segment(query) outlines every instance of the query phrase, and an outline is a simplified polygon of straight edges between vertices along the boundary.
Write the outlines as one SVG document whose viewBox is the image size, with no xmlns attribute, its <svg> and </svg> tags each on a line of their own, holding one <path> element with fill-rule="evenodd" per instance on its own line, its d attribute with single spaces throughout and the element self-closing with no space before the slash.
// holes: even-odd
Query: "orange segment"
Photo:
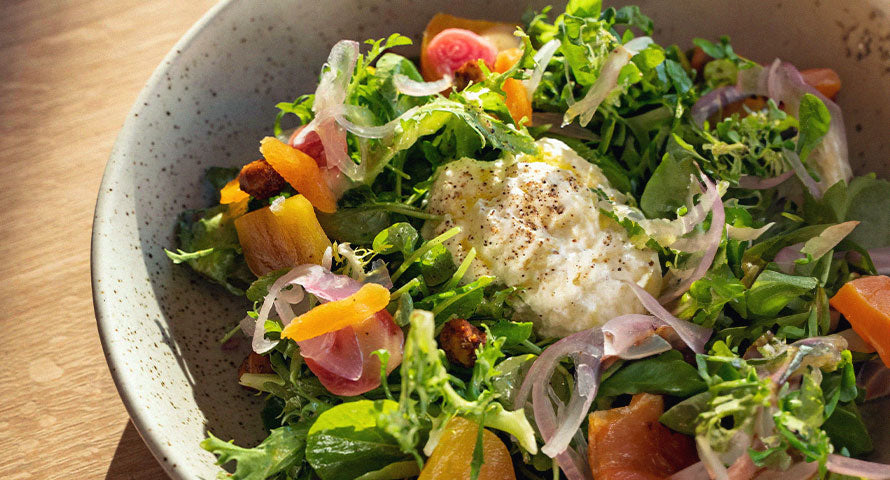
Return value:
<svg viewBox="0 0 890 480">
<path fill-rule="evenodd" d="M 339 330 L 348 326 L 359 324 L 387 306 L 390 300 L 390 291 L 381 285 L 373 283 L 369 283 L 364 285 L 355 293 L 343 299 L 321 304 L 294 319 L 281 333 L 281 337 L 290 338 L 296 341 L 301 341 L 316 337 L 323 334 Z"/>
<path fill-rule="evenodd" d="M 672 432 L 658 421 L 663 411 L 663 399 L 660 395 L 638 394 L 633 397 L 630 405 L 603 411 L 596 411 L 590 414 L 588 436 L 588 458 L 595 480 L 661 480 L 698 461 L 693 441 L 690 437 Z"/>
<path fill-rule="evenodd" d="M 331 244 L 320 225 L 310 202 L 301 194 L 286 199 L 273 211 L 270 206 L 242 215 L 234 221 L 240 243 L 248 266 L 252 272 L 258 276 L 279 269 L 309 263 L 320 264 L 325 251 Z"/>
<path fill-rule="evenodd" d="M 498 53 L 495 63 L 494 68 L 497 73 L 504 73 L 515 65 L 521 58 L 523 51 L 519 48 L 511 48 L 509 49 L 503 50 Z"/>
<path fill-rule="evenodd" d="M 886 366 L 890 367 L 890 277 L 881 275 L 862 277 L 849 282 L 842 286 L 834 297 L 830 298 L 830 305 L 841 313 L 849 322 L 854 330 L 861 338 L 875 349 Z"/>
<path fill-rule="evenodd" d="M 531 100 L 528 96 L 525 88 L 521 81 L 512 78 L 506 80 L 502 88 L 506 94 L 505 103 L 514 121 L 518 125 L 523 124 L 527 125 L 531 123 L 532 115 L 532 107 Z M 518 48 L 511 48 L 499 52 L 495 64 L 495 71 L 499 73 L 505 72 L 521 59 L 522 55 L 522 50 Z M 520 123 L 523 117 L 527 119 L 524 122 Z"/>
<path fill-rule="evenodd" d="M 422 470 L 418 480 L 470 480 L 472 458 L 478 432 L 479 424 L 473 421 L 459 417 L 453 417 L 448 423 L 434 451 Z M 478 480 L 515 480 L 515 474 L 509 453 L 503 442 L 494 434 L 487 430 L 483 430 L 483 456 L 484 460 L 478 476 Z"/>
<path fill-rule="evenodd" d="M 321 171 L 314 159 L 305 153 L 290 146 L 273 137 L 266 137 L 261 142 L 260 151 L 266 160 L 288 183 L 309 200 L 314 207 L 325 213 L 332 213 L 336 211 L 336 199 L 322 176 Z"/>
<path fill-rule="evenodd" d="M 532 117 L 532 105 L 531 101 L 528 97 L 525 87 L 520 80 L 512 78 L 504 80 L 503 89 L 506 95 L 505 99 L 505 103 L 514 121 L 518 125 L 530 125 Z"/>
<path fill-rule="evenodd" d="M 817 90 L 828 98 L 833 99 L 841 89 L 841 80 L 838 74 L 833 70 L 829 68 L 817 68 L 813 69 L 807 69 L 800 72 L 805 82 Z"/>
<path fill-rule="evenodd" d="M 435 69 L 428 60 L 426 54 L 428 43 L 439 33 L 448 28 L 459 28 L 471 31 L 491 41 L 499 51 L 518 46 L 520 41 L 513 34 L 519 24 L 462 18 L 442 13 L 438 13 L 430 20 L 425 29 L 421 46 L 421 73 L 425 80 L 432 81 L 439 79 L 439 75 Z"/>
<path fill-rule="evenodd" d="M 249 198 L 249 194 L 241 190 L 238 178 L 235 178 L 227 183 L 220 191 L 220 204 L 232 204 L 243 200 Z"/>
</svg>

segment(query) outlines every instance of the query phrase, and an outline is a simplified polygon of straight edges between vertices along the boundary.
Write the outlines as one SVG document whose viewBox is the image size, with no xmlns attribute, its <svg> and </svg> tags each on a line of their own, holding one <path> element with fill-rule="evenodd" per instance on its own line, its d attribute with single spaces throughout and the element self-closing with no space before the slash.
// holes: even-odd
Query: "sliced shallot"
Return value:
<svg viewBox="0 0 890 480">
<path fill-rule="evenodd" d="M 626 282 L 632 289 L 644 307 L 653 315 L 672 328 L 689 348 L 696 353 L 704 353 L 704 347 L 708 340 L 712 334 L 712 330 L 690 322 L 678 319 L 669 312 L 650 294 L 645 290 L 634 283 L 630 282 Z"/>
<path fill-rule="evenodd" d="M 453 82 L 451 75 L 446 75 L 437 81 L 429 82 L 416 81 L 402 74 L 396 74 L 393 78 L 393 83 L 399 93 L 410 96 L 419 97 L 435 95 L 447 89 L 452 86 Z"/>
<path fill-rule="evenodd" d="M 597 78 L 586 94 L 581 100 L 570 105 L 565 114 L 562 125 L 570 124 L 574 118 L 580 116 L 580 125 L 585 126 L 589 123 L 599 106 L 618 85 L 618 79 L 622 68 L 630 62 L 631 58 L 653 42 L 650 37 L 639 37 L 632 40 L 625 45 L 620 45 L 608 55 Z"/>
<path fill-rule="evenodd" d="M 705 95 L 699 98 L 692 108 L 691 113 L 693 119 L 697 125 L 702 126 L 706 120 L 727 106 L 750 96 L 751 94 L 742 90 L 735 85 L 716 88 Z"/>
<path fill-rule="evenodd" d="M 783 183 L 796 174 L 792 169 L 775 177 L 765 178 L 748 175 L 741 175 L 738 181 L 738 187 L 751 190 L 763 190 L 773 188 Z"/>
<path fill-rule="evenodd" d="M 359 44 L 353 41 L 341 40 L 332 48 L 315 93 L 315 98 L 312 109 L 315 115 L 312 121 L 299 131 L 292 139 L 292 144 L 303 143 L 310 133 L 315 132 L 318 136 L 323 147 L 327 166 L 337 168 L 351 178 L 356 178 L 359 173 L 357 166 L 347 154 L 346 133 L 336 122 L 335 117 L 342 112 L 349 82 L 353 74 L 359 53 Z"/>
<path fill-rule="evenodd" d="M 536 53 L 533 58 L 535 63 L 535 67 L 529 79 L 523 81 L 527 94 L 527 98 L 531 99 L 540 83 L 548 65 L 553 56 L 562 43 L 557 39 L 553 39 L 543 45 Z"/>
<path fill-rule="evenodd" d="M 818 182 L 813 179 L 807 171 L 800 158 L 795 152 L 787 149 L 783 149 L 783 155 L 790 165 L 794 173 L 807 189 L 811 196 L 818 199 L 823 195 L 823 191 Z"/>
<path fill-rule="evenodd" d="M 725 222 L 725 210 L 717 188 L 706 175 L 702 174 L 701 178 L 705 185 L 705 195 L 712 201 L 711 210 L 712 215 L 710 227 L 701 238 L 701 242 L 704 249 L 702 256 L 699 262 L 689 275 L 684 278 L 679 284 L 663 292 L 659 299 L 660 303 L 667 303 L 677 298 L 687 291 L 693 282 L 703 277 L 710 267 L 716 255 L 723 234 Z"/>
<path fill-rule="evenodd" d="M 876 358 L 864 363 L 857 377 L 857 385 L 865 389 L 866 394 L 865 399 L 870 400 L 890 395 L 890 371 L 880 358 Z"/>
<path fill-rule="evenodd" d="M 829 454 L 826 464 L 828 470 L 835 473 L 855 477 L 860 477 L 872 480 L 890 480 L 890 465 L 871 462 L 850 458 L 835 454 Z"/>
<path fill-rule="evenodd" d="M 582 480 L 590 478 L 590 471 L 586 461 L 586 456 L 570 448 L 569 444 L 586 416 L 598 389 L 600 368 L 604 347 L 604 337 L 601 329 L 595 328 L 573 334 L 558 341 L 549 347 L 542 353 L 529 370 L 516 396 L 515 404 L 517 409 L 523 407 L 530 392 L 532 396 L 532 405 L 536 424 L 545 442 L 542 451 L 549 456 L 556 459 L 559 466 L 571 480 Z M 576 378 L 575 388 L 567 406 L 550 395 L 550 379 L 561 359 L 568 356 L 575 361 Z"/>
</svg>

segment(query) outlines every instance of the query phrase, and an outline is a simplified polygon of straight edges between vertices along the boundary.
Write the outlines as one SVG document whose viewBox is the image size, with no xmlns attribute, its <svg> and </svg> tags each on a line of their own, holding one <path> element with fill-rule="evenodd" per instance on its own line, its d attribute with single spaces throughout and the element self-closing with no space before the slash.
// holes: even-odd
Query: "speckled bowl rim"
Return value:
<svg viewBox="0 0 890 480">
<path fill-rule="evenodd" d="M 151 95 L 165 79 L 165 74 L 176 61 L 181 52 L 188 48 L 198 34 L 222 12 L 233 4 L 235 0 L 222 0 L 207 11 L 177 42 L 158 65 L 142 89 L 130 110 L 112 149 L 104 171 L 95 207 L 91 241 L 91 279 L 94 309 L 100 339 L 110 372 L 120 397 L 134 425 L 151 452 L 171 478 L 184 479 L 183 472 L 172 467 L 189 463 L 190 459 L 180 451 L 164 443 L 158 436 L 146 434 L 151 430 L 149 412 L 141 403 L 135 392 L 141 379 L 132 377 L 126 369 L 113 368 L 116 359 L 124 355 L 123 345 L 109 341 L 115 333 L 109 319 L 112 313 L 107 300 L 112 294 L 103 292 L 98 283 L 107 267 L 101 252 L 108 248 L 106 230 L 113 228 L 113 223 L 99 220 L 113 216 L 114 205 L 106 194 L 114 181 L 127 173 L 126 166 L 121 153 L 133 140 L 136 133 L 133 127 L 135 116 L 146 102 L 151 99 Z"/>
</svg>

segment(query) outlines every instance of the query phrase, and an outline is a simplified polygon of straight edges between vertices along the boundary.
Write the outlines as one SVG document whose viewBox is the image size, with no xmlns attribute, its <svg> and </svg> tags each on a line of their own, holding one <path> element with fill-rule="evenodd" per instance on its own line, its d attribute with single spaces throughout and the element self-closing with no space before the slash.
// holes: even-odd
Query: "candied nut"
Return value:
<svg viewBox="0 0 890 480">
<path fill-rule="evenodd" d="M 268 357 L 252 352 L 244 359 L 238 371 L 238 378 L 240 379 L 245 373 L 258 374 L 269 374 L 274 373 L 271 363 Z"/>
<path fill-rule="evenodd" d="M 467 62 L 454 72 L 454 86 L 459 91 L 465 89 L 472 83 L 480 83 L 484 78 L 483 73 L 479 65 L 477 60 L 472 60 Z"/>
<path fill-rule="evenodd" d="M 257 199 L 264 200 L 276 195 L 282 191 L 288 183 L 272 167 L 265 159 L 260 159 L 243 166 L 238 176 L 238 179 L 241 190 L 247 193 Z"/>
<path fill-rule="evenodd" d="M 478 328 L 474 326 L 464 319 L 453 319 L 445 324 L 439 336 L 439 341 L 440 347 L 444 350 L 449 361 L 470 368 L 476 363 L 476 348 L 486 340 L 486 334 Z"/>
</svg>

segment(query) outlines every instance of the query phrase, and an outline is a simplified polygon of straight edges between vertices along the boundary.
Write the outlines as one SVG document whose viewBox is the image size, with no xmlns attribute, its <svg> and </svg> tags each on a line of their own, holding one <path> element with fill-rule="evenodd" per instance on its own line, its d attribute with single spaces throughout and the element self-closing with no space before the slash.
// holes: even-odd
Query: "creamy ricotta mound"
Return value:
<svg viewBox="0 0 890 480">
<path fill-rule="evenodd" d="M 494 275 L 507 285 L 522 288 L 520 295 L 525 305 L 518 308 L 520 318 L 533 320 L 540 335 L 562 336 L 603 324 L 618 315 L 644 312 L 644 308 L 624 281 L 634 282 L 656 296 L 661 288 L 661 272 L 656 251 L 637 248 L 631 244 L 623 227 L 599 212 L 592 187 L 611 192 L 611 187 L 599 168 L 586 161 L 564 143 L 554 139 L 541 139 L 539 155 L 521 155 L 488 163 L 466 158 L 448 164 L 437 173 L 428 202 L 427 211 L 445 217 L 442 222 L 426 222 L 423 233 L 428 239 L 458 225 L 462 231 L 444 244 L 458 263 L 463 261 L 470 249 L 475 248 L 477 255 L 465 277 L 466 281 L 485 275 Z"/>
</svg>

